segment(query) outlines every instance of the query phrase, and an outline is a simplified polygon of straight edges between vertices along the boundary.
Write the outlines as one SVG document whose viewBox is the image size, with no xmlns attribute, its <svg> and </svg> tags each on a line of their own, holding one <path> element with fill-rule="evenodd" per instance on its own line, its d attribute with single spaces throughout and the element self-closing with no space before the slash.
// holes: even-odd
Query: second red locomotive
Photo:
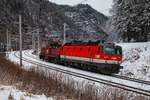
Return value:
<svg viewBox="0 0 150 100">
<path fill-rule="evenodd" d="M 118 73 L 121 68 L 120 64 L 122 61 L 122 49 L 121 47 L 111 43 L 104 44 L 96 43 L 98 42 L 85 43 L 77 42 L 75 43 L 67 43 L 64 45 L 63 46 L 57 45 L 50 46 L 49 48 L 41 48 L 40 57 L 40 59 L 45 59 L 51 62 L 61 64 L 72 66 L 90 71 L 107 74 Z"/>
</svg>

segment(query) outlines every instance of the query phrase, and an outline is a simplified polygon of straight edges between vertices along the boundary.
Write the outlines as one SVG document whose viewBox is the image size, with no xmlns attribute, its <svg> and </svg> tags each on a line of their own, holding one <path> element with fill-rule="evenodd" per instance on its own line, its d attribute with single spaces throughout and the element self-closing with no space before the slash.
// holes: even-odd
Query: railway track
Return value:
<svg viewBox="0 0 150 100">
<path fill-rule="evenodd" d="M 127 80 L 137 82 L 143 84 L 150 85 L 150 82 L 148 81 L 146 81 L 138 79 L 128 77 L 117 75 L 111 75 L 114 77 Z"/>
<path fill-rule="evenodd" d="M 128 77 L 114 74 L 115 75 L 110 75 L 113 77 L 117 78 L 131 81 L 136 82 L 143 84 L 150 85 L 150 81 L 146 81 L 138 79 Z M 33 57 L 32 55 L 27 52 L 23 53 L 27 56 L 31 57 L 31 58 L 39 60 L 39 59 L 36 58 L 38 57 Z"/>
<path fill-rule="evenodd" d="M 24 57 L 23 58 L 24 61 L 32 64 L 37 65 L 40 67 L 44 67 L 48 69 L 64 73 L 70 75 L 81 78 L 89 80 L 95 82 L 100 83 L 111 86 L 115 87 L 129 91 L 133 92 L 147 96 L 150 96 L 150 90 L 149 90 L 138 88 L 134 86 L 130 85 L 131 86 L 124 84 L 115 82 L 105 79 L 104 79 L 101 77 L 95 77 L 81 73 L 77 72 L 70 71 L 65 69 L 59 68 L 52 66 L 42 63 L 29 59 L 28 59 Z M 131 83 L 140 84 L 142 83 L 137 82 L 134 80 L 133 82 L 133 79 Z M 17 52 L 13 54 L 19 59 L 19 56 L 17 54 Z M 147 84 L 148 83 L 144 84 L 149 87 L 150 87 L 149 83 Z M 127 84 L 129 81 L 130 80 L 126 80 Z M 122 81 L 126 81 L 124 80 L 122 79 Z M 102 76 L 104 76 L 103 74 Z M 27 54 L 26 55 L 27 57 Z"/>
</svg>

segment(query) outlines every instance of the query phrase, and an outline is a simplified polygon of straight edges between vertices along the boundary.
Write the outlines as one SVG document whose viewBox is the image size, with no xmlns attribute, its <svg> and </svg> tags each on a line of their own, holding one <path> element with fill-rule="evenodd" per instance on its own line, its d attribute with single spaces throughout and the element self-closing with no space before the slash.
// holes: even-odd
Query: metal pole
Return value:
<svg viewBox="0 0 150 100">
<path fill-rule="evenodd" d="M 34 41 L 33 37 L 34 39 L 33 34 L 31 31 L 32 35 L 32 49 L 34 49 L 34 48 L 33 44 L 34 45 L 33 41 Z"/>
<path fill-rule="evenodd" d="M 53 22 L 53 18 L 52 15 L 50 21 L 51 19 L 51 26 Z"/>
<path fill-rule="evenodd" d="M 32 33 L 32 49 L 35 50 L 36 49 L 35 44 L 36 46 L 35 42 L 36 44 L 35 40 L 36 42 L 34 30 Z"/>
<path fill-rule="evenodd" d="M 40 38 L 39 29 L 37 30 L 38 40 L 38 52 L 37 52 L 39 55 L 40 47 Z"/>
<path fill-rule="evenodd" d="M 6 45 L 6 55 L 8 58 L 9 46 L 9 37 L 8 30 L 7 28 L 6 33 L 7 42 Z"/>
<path fill-rule="evenodd" d="M 19 15 L 19 27 L 20 39 L 20 65 L 22 68 L 22 17 L 23 16 Z"/>
<path fill-rule="evenodd" d="M 17 51 L 18 50 L 17 47 L 17 38 L 16 41 L 16 45 L 15 50 Z"/>
<path fill-rule="evenodd" d="M 66 42 L 66 23 L 64 23 L 64 37 L 63 35 L 64 40 L 63 41 L 63 46 Z"/>
<path fill-rule="evenodd" d="M 8 39 L 9 45 L 9 49 L 11 52 L 11 34 L 8 34 L 9 40 Z"/>
<path fill-rule="evenodd" d="M 6 35 L 7 39 L 7 46 L 6 44 L 7 48 L 6 46 L 7 51 L 6 49 L 7 53 L 9 50 L 9 40 L 8 29 L 6 31 L 7 37 Z"/>
<path fill-rule="evenodd" d="M 34 45 L 33 43 L 34 48 L 34 52 L 36 49 L 36 37 L 34 32 L 33 35 L 33 41 Z"/>
</svg>

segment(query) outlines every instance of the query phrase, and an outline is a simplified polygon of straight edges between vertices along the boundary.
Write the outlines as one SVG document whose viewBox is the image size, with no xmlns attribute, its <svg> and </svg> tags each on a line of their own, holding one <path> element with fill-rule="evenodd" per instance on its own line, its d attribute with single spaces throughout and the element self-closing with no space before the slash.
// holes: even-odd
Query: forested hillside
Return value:
<svg viewBox="0 0 150 100">
<path fill-rule="evenodd" d="M 119 36 L 123 37 L 124 41 L 147 41 L 147 36 L 150 31 L 150 1 L 148 0 L 113 0 L 114 4 L 112 10 L 112 15 L 113 13 L 112 20 L 112 25 L 114 25 L 114 27 L 119 35 Z"/>
<path fill-rule="evenodd" d="M 103 28 L 105 24 L 108 19 L 108 17 L 100 13 L 95 10 L 90 6 L 89 5 L 81 4 L 71 7 L 72 6 L 62 5 L 58 5 L 54 3 L 52 3 L 47 0 L 0 0 L 0 36 L 2 37 L 6 37 L 6 30 L 8 30 L 10 35 L 15 35 L 12 40 L 17 40 L 16 37 L 18 37 L 19 30 L 18 25 L 18 15 L 21 14 L 22 16 L 22 25 L 23 29 L 22 30 L 24 34 L 33 30 L 39 28 L 40 30 L 40 35 L 43 39 L 46 38 L 50 38 L 51 35 L 59 35 L 60 38 L 62 38 L 63 32 L 63 24 L 66 23 L 67 25 L 67 32 L 66 30 L 67 41 L 76 40 L 82 40 L 86 41 L 91 40 L 98 40 L 102 39 L 107 38 L 107 36 L 106 32 L 104 32 Z M 6 38 L 1 38 L 0 40 L 3 44 L 4 40 L 6 43 Z"/>
</svg>

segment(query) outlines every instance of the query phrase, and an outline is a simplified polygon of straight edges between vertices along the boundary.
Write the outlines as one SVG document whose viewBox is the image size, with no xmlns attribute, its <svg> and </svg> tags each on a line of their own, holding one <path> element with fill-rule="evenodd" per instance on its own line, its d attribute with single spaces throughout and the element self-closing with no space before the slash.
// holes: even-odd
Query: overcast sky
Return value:
<svg viewBox="0 0 150 100">
<path fill-rule="evenodd" d="M 89 4 L 93 7 L 93 8 L 102 13 L 106 15 L 110 15 L 109 11 L 112 6 L 112 1 L 114 0 L 88 0 L 83 3 L 86 4 L 84 3 Z M 85 0 L 48 0 L 54 2 L 58 4 L 67 4 L 72 6 L 77 4 Z"/>
</svg>

